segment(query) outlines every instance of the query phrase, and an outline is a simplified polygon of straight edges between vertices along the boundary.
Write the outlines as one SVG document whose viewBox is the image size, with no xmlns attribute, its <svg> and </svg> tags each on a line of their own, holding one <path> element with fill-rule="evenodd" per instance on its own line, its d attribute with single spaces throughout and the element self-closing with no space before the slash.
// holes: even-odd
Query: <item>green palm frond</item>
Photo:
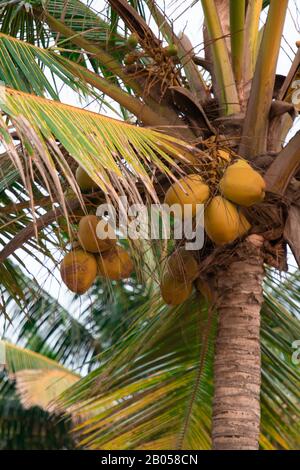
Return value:
<svg viewBox="0 0 300 470">
<path fill-rule="evenodd" d="M 211 318 L 205 305 L 199 312 L 199 298 L 192 299 L 182 306 L 172 310 L 164 306 L 158 297 L 136 311 L 136 320 L 128 333 L 114 349 L 100 356 L 103 365 L 76 384 L 63 398 L 68 406 L 88 400 L 89 404 L 82 407 L 86 411 L 93 412 L 93 416 L 79 426 L 82 445 L 89 448 L 122 449 L 205 449 L 210 447 L 211 406 L 213 386 L 212 379 L 213 345 L 215 330 L 215 317 Z M 281 283 L 279 292 L 270 275 L 266 280 L 265 299 L 262 311 L 262 406 L 261 449 L 294 449 L 299 447 L 299 423 L 300 413 L 297 404 L 300 398 L 299 385 L 299 367 L 292 364 L 292 343 L 300 335 L 300 322 L 291 307 L 299 295 L 299 274 L 297 273 Z M 297 287 L 294 291 L 295 299 L 289 299 L 285 294 L 286 282 L 296 283 Z"/>
<path fill-rule="evenodd" d="M 115 282 L 111 285 L 102 280 L 98 279 L 87 296 L 79 302 L 75 295 L 68 309 L 64 308 L 59 302 L 48 294 L 44 289 L 31 279 L 23 274 L 23 281 L 21 289 L 24 299 L 18 304 L 9 301 L 7 307 L 10 312 L 11 322 L 18 334 L 18 343 L 29 349 L 51 358 L 58 360 L 60 363 L 76 369 L 81 368 L 96 367 L 97 361 L 92 359 L 117 341 L 126 330 L 131 321 L 131 315 L 137 307 L 147 300 L 149 296 L 146 289 L 133 278 L 127 281 Z M 80 310 L 80 316 L 71 314 L 69 310 L 75 313 Z"/>
<path fill-rule="evenodd" d="M 34 14 L 33 8 L 39 7 L 41 11 L 44 9 L 59 20 L 61 17 L 61 11 L 64 11 L 64 23 L 73 29 L 75 34 L 80 34 L 84 33 L 86 37 L 94 42 L 103 44 L 104 48 L 108 46 L 109 40 L 119 40 L 122 45 L 122 37 L 118 35 L 112 36 L 110 29 L 110 23 L 101 18 L 96 10 L 86 5 L 79 0 L 47 0 L 46 2 L 42 0 L 27 0 L 27 9 L 24 1 L 20 0 L 12 4 L 8 1 L 1 2 L 0 9 L 0 23 L 2 23 L 2 29 L 5 33 L 19 36 L 23 33 L 20 39 L 28 41 L 30 38 L 34 41 L 40 38 L 41 34 L 47 35 L 47 30 L 38 21 L 39 17 L 38 13 Z M 34 26 L 37 21 L 39 28 Z"/>
<path fill-rule="evenodd" d="M 29 154 L 34 156 L 41 166 L 46 166 L 51 172 L 52 182 L 61 195 L 61 191 L 57 176 L 53 173 L 55 163 L 47 147 L 47 143 L 57 160 L 57 164 L 70 184 L 74 187 L 74 179 L 71 172 L 62 156 L 61 152 L 55 143 L 57 139 L 65 149 L 90 175 L 101 188 L 105 191 L 109 190 L 111 185 L 109 173 L 117 177 L 128 191 L 128 181 L 132 185 L 134 178 L 142 180 L 145 188 L 155 198 L 150 172 L 151 166 L 156 167 L 163 173 L 172 177 L 172 173 L 166 164 L 176 165 L 168 153 L 176 154 L 180 157 L 185 158 L 178 150 L 178 146 L 185 144 L 177 139 L 150 129 L 136 127 L 87 111 L 29 95 L 5 88 L 5 98 L 0 107 L 12 121 Z M 7 125 L 2 120 L 1 133 L 8 151 L 20 169 L 16 153 L 12 151 L 12 143 Z M 110 197 L 114 197 L 112 190 Z"/>
<path fill-rule="evenodd" d="M 0 80 L 7 86 L 14 89 L 42 96 L 48 95 L 55 100 L 59 100 L 59 93 L 58 88 L 64 84 L 77 93 L 80 92 L 85 95 L 89 95 L 100 99 L 100 95 L 87 86 L 79 77 L 75 77 L 64 65 L 64 58 L 57 56 L 54 52 L 49 49 L 42 49 L 36 46 L 0 33 Z"/>
<path fill-rule="evenodd" d="M 45 2 L 35 2 L 35 4 L 39 4 L 51 15 L 57 19 L 61 19 L 61 11 L 64 11 L 64 23 L 73 30 L 75 34 L 83 34 L 85 38 L 90 40 L 94 43 L 99 43 L 103 45 L 103 47 L 109 47 L 110 42 L 116 47 L 124 45 L 124 38 L 114 30 L 111 27 L 111 23 L 108 19 L 103 19 L 93 7 L 85 5 L 84 3 L 78 0 L 68 0 L 67 4 L 65 0 L 48 0 Z"/>
<path fill-rule="evenodd" d="M 199 309 L 199 299 L 192 299 L 180 307 L 171 309 L 165 306 L 158 295 L 137 310 L 135 323 L 117 347 L 113 348 L 113 356 L 109 351 L 102 356 L 103 366 L 90 374 L 73 389 L 73 397 L 77 403 L 83 399 L 90 402 L 80 410 L 94 415 L 79 427 L 82 444 L 90 448 L 115 449 L 125 449 L 160 448 L 162 441 L 166 449 L 197 449 L 210 447 L 210 430 L 212 387 L 212 364 L 213 352 L 212 343 L 215 327 L 215 315 L 205 308 Z"/>
<path fill-rule="evenodd" d="M 15 2 L 3 1 L 0 5 L 0 29 L 2 33 L 11 35 L 30 43 L 40 45 L 47 48 L 49 44 L 49 35 L 43 24 L 39 18 L 34 16 L 31 9 L 25 7 L 25 2 L 20 1 Z M 29 6 L 29 2 L 26 2 Z"/>
</svg>

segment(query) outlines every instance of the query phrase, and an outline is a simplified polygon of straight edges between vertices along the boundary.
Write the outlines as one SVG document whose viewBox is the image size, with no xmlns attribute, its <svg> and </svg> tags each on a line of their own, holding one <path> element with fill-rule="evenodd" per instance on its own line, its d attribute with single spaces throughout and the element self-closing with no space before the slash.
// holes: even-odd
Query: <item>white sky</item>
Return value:
<svg viewBox="0 0 300 470">
<path fill-rule="evenodd" d="M 192 8 L 188 8 L 180 17 L 180 13 L 188 6 L 190 2 L 186 1 L 185 2 L 173 0 L 174 1 L 165 3 L 172 6 L 167 8 L 168 12 L 173 12 L 172 17 L 174 20 L 174 30 L 178 33 L 184 29 L 195 47 L 197 53 L 203 56 L 202 45 L 202 32 L 203 14 L 199 0 Z M 18 250 L 18 253 L 27 264 L 29 270 L 39 281 L 41 286 L 47 290 L 52 296 L 57 297 L 64 306 L 68 307 L 71 297 L 68 291 L 61 282 L 58 270 L 55 267 L 49 260 L 44 260 L 45 265 L 43 268 L 31 258 L 25 255 L 22 250 Z M 296 50 L 295 41 L 300 39 L 300 19 L 297 7 L 300 8 L 300 0 L 290 0 L 289 7 L 284 32 L 279 62 L 277 71 L 279 74 L 286 75 L 290 67 L 293 56 Z M 61 99 L 66 103 L 78 106 L 83 106 L 70 90 L 65 89 Z M 98 9 L 104 5 L 103 0 L 88 1 L 88 3 Z M 73 303 L 71 313 L 76 316 L 80 314 L 80 301 L 76 307 Z M 88 109 L 98 112 L 100 106 L 96 103 L 90 104 L 86 103 Z M 290 135 L 293 135 L 300 127 L 298 118 Z M 61 255 L 58 252 L 56 255 L 58 264 L 61 259 Z M 159 0 L 158 3 L 162 8 L 165 2 Z M 50 270 L 55 276 L 48 274 Z"/>
</svg>

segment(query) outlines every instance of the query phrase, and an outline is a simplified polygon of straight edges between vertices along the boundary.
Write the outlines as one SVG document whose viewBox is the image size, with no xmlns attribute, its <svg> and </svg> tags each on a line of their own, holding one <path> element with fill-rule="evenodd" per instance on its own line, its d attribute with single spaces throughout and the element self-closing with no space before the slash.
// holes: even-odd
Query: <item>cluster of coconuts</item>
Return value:
<svg viewBox="0 0 300 470">
<path fill-rule="evenodd" d="M 220 246 L 230 243 L 243 236 L 250 230 L 251 226 L 239 207 L 249 207 L 262 201 L 265 195 L 265 182 L 261 175 L 256 171 L 244 160 L 240 159 L 226 165 L 219 181 L 217 194 L 212 195 L 209 185 L 198 173 L 185 176 L 172 185 L 166 193 L 164 202 L 170 206 L 178 203 L 183 209 L 185 204 L 190 204 L 192 208 L 192 216 L 196 216 L 197 204 L 205 204 L 204 217 L 204 227 L 207 235 L 213 243 Z M 192 254 L 181 249 L 171 255 L 168 260 L 161 279 L 161 292 L 166 303 L 172 305 L 178 305 L 188 298 L 192 290 L 192 283 L 198 276 L 198 268 L 197 263 Z M 229 161 L 224 151 L 223 159 Z M 182 263 L 179 275 L 178 263 Z M 201 292 L 201 287 L 198 282 L 197 287 Z"/>
<path fill-rule="evenodd" d="M 61 277 L 66 286 L 73 292 L 80 295 L 85 293 L 92 285 L 98 275 L 104 278 L 112 280 L 117 280 L 128 278 L 133 270 L 133 263 L 127 251 L 122 247 L 117 244 L 116 234 L 109 224 L 95 215 L 84 215 L 80 220 L 77 235 L 77 240 L 73 246 L 72 250 L 64 256 L 60 266 Z M 87 191 L 95 189 L 96 184 L 82 168 L 78 167 L 76 174 L 76 179 L 79 186 L 82 191 Z"/>
<path fill-rule="evenodd" d="M 132 33 L 128 38 L 126 42 L 127 46 L 130 51 L 124 57 L 124 64 L 128 66 L 133 65 L 137 60 L 140 56 L 144 55 L 143 52 L 137 52 L 136 49 L 138 45 L 139 39 L 137 35 L 138 34 Z M 178 49 L 176 45 L 172 43 L 167 46 L 163 48 L 163 52 L 166 57 L 176 57 L 178 54 Z"/>
</svg>

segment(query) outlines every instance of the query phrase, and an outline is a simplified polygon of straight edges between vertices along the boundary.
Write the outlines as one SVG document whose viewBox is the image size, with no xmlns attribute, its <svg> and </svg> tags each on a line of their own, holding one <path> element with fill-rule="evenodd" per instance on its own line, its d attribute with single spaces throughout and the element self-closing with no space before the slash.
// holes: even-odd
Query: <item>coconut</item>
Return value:
<svg viewBox="0 0 300 470">
<path fill-rule="evenodd" d="M 241 159 L 226 169 L 220 183 L 220 191 L 227 199 L 240 205 L 248 207 L 252 205 L 260 202 L 264 199 L 265 193 L 265 182 L 261 175 L 256 171 L 246 162 L 242 160 Z"/>
<path fill-rule="evenodd" d="M 192 292 L 192 282 L 182 282 L 175 279 L 173 275 L 169 272 L 165 271 L 162 278 L 160 286 L 161 290 L 161 294 L 166 304 L 174 306 L 181 304 L 189 298 Z"/>
<path fill-rule="evenodd" d="M 84 251 L 80 249 L 77 249 L 68 253 L 61 262 L 60 269 L 61 276 L 63 281 L 69 289 L 73 292 L 78 294 L 82 294 L 86 292 L 91 286 L 96 278 L 97 272 L 97 265 L 95 257 L 91 254 Z"/>
<path fill-rule="evenodd" d="M 84 169 L 81 167 L 79 165 L 76 171 L 76 180 L 79 186 L 82 191 L 90 191 L 97 188 L 97 185 Z"/>
<path fill-rule="evenodd" d="M 170 44 L 170 45 L 164 48 L 164 50 L 165 54 L 169 57 L 173 57 L 178 55 L 178 49 L 176 45 L 174 44 Z"/>
<path fill-rule="evenodd" d="M 127 54 L 124 56 L 124 64 L 128 66 L 129 65 L 131 65 L 135 63 L 137 59 L 137 57 L 136 53 L 132 52 Z"/>
<path fill-rule="evenodd" d="M 128 37 L 127 42 L 127 44 L 130 49 L 135 49 L 137 47 L 138 43 L 138 38 L 137 34 L 133 33 Z"/>
<path fill-rule="evenodd" d="M 113 280 L 118 280 L 123 279 L 129 277 L 133 270 L 133 263 L 129 255 L 125 249 L 119 246 L 115 246 L 109 250 L 104 252 L 100 254 L 97 258 L 98 271 L 100 275 L 106 278 Z"/>
<path fill-rule="evenodd" d="M 116 242 L 116 237 L 114 232 L 110 225 L 100 220 L 97 216 L 93 215 L 87 215 L 82 217 L 79 224 L 78 234 L 78 238 L 80 242 L 83 249 L 89 252 L 95 253 L 102 252 L 108 250 L 114 246 Z"/>
<path fill-rule="evenodd" d="M 230 243 L 245 234 L 251 226 L 244 216 L 240 214 L 235 205 L 221 196 L 215 196 L 205 210 L 204 218 L 205 222 L 205 230 L 208 236 L 215 244 L 220 245 Z"/>
<path fill-rule="evenodd" d="M 167 263 L 167 269 L 173 276 L 177 281 L 186 282 L 192 282 L 198 275 L 199 270 L 198 265 L 194 257 L 190 251 L 187 251 L 183 248 L 179 248 L 168 258 Z"/>
<path fill-rule="evenodd" d="M 199 174 L 192 174 L 184 177 L 179 180 L 170 187 L 166 193 L 164 202 L 170 206 L 174 204 L 179 204 L 183 209 L 185 204 L 192 204 L 192 216 L 195 217 L 197 210 L 197 204 L 203 204 L 208 200 L 209 196 L 209 187 L 203 181 Z"/>
</svg>

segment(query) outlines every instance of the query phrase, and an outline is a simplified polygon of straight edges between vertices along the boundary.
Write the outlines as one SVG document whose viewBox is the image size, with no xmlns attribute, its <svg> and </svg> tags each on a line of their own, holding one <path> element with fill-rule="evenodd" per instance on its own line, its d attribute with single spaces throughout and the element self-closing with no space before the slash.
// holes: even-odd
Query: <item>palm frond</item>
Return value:
<svg viewBox="0 0 300 470">
<path fill-rule="evenodd" d="M 214 329 L 215 321 L 210 316 L 205 305 L 200 308 L 199 298 L 195 297 L 181 307 L 174 309 L 165 308 L 158 297 L 137 310 L 135 323 L 119 344 L 102 355 L 102 366 L 80 381 L 64 395 L 64 402 L 73 406 L 85 402 L 84 411 L 93 412 L 93 416 L 79 426 L 82 445 L 94 449 L 153 449 L 205 449 L 210 447 L 210 429 L 211 425 L 210 408 L 212 397 L 212 372 Z M 299 272 L 276 284 L 270 274 L 266 280 L 265 301 L 262 310 L 262 403 L 261 448 L 294 449 L 299 447 L 299 386 L 299 367 L 291 363 L 292 342 L 300 336 L 300 322 L 295 310 L 299 297 Z M 294 284 L 293 299 L 285 295 L 287 284 Z"/>
<path fill-rule="evenodd" d="M 56 361 L 48 358 L 42 355 L 15 345 L 6 341 L 0 340 L 2 347 L 5 351 L 5 365 L 8 371 L 13 374 L 20 371 L 25 370 L 58 370 L 67 374 L 71 374 L 79 378 L 76 374 L 71 373 L 71 372 Z"/>
<path fill-rule="evenodd" d="M 16 388 L 19 394 L 22 405 L 26 408 L 36 406 L 51 411 L 57 410 L 57 405 L 53 403 L 64 391 L 79 380 L 79 376 L 65 368 L 56 361 L 50 359 L 40 354 L 21 348 L 6 341 L 1 341 L 1 347 L 4 352 L 5 368 L 16 382 Z"/>
<path fill-rule="evenodd" d="M 18 37 L 22 40 L 33 43 L 46 37 L 49 43 L 51 35 L 43 25 L 41 11 L 45 10 L 50 14 L 59 19 L 61 18 L 61 12 L 64 11 L 64 21 L 67 26 L 74 30 L 75 35 L 84 33 L 85 37 L 96 43 L 100 43 L 104 47 L 108 47 L 110 39 L 117 45 L 124 42 L 121 36 L 117 34 L 112 35 L 109 21 L 103 19 L 95 9 L 78 0 L 47 0 L 46 2 L 42 0 L 28 1 L 25 6 L 24 1 L 20 0 L 13 3 L 4 1 L 0 4 L 0 23 L 2 27 L 2 32 Z M 33 8 L 40 8 L 40 10 L 35 12 Z M 48 43 L 43 42 L 44 46 Z M 64 38 L 55 38 L 61 40 Z"/>
<path fill-rule="evenodd" d="M 50 147 L 57 160 L 57 164 L 73 187 L 72 174 L 55 142 L 57 139 L 68 153 L 76 160 L 78 164 L 82 165 L 99 186 L 105 191 L 109 190 L 110 183 L 109 172 L 119 179 L 128 191 L 128 180 L 131 185 L 134 178 L 140 178 L 151 195 L 155 197 L 153 186 L 149 172 L 152 166 L 156 167 L 163 173 L 172 177 L 172 173 L 165 163 L 176 165 L 168 153 L 176 154 L 185 160 L 185 155 L 181 155 L 178 146 L 187 147 L 184 143 L 175 138 L 150 129 L 139 128 L 77 108 L 46 100 L 6 88 L 4 101 L 1 106 L 6 115 L 12 120 L 16 130 L 30 155 L 35 154 L 35 160 L 50 170 L 56 190 L 61 191 L 57 176 L 52 173 L 55 165 L 46 144 Z M 3 142 L 15 163 L 20 168 L 7 125 L 2 120 L 1 131 Z"/>
<path fill-rule="evenodd" d="M 99 278 L 88 295 L 79 302 L 75 295 L 70 302 L 70 308 L 66 309 L 41 286 L 37 281 L 28 276 L 17 267 L 13 266 L 19 280 L 18 285 L 22 294 L 20 302 L 16 303 L 13 295 L 3 296 L 6 302 L 6 309 L 10 314 L 11 324 L 3 333 L 9 337 L 12 329 L 17 338 L 17 344 L 50 358 L 56 360 L 68 367 L 77 370 L 83 368 L 96 367 L 97 360 L 90 361 L 105 349 L 115 343 L 126 330 L 131 321 L 131 315 L 139 305 L 149 298 L 148 290 L 134 278 L 111 285 Z"/>
<path fill-rule="evenodd" d="M 126 336 L 113 351 L 112 358 L 110 350 L 102 356 L 103 366 L 90 374 L 73 389 L 73 398 L 78 404 L 84 396 L 88 403 L 79 411 L 94 415 L 79 427 L 82 444 L 90 448 L 115 449 L 129 449 L 158 448 L 163 442 L 167 449 L 197 449 L 210 447 L 210 420 L 212 392 L 212 360 L 213 354 L 212 341 L 214 334 L 215 318 L 213 313 L 201 308 L 197 297 L 177 309 L 171 309 L 165 306 L 158 295 L 151 302 L 145 304 L 137 310 L 135 323 Z M 74 403 L 69 395 L 68 404 Z"/>
<path fill-rule="evenodd" d="M 63 64 L 67 64 L 67 59 L 58 55 L 51 49 L 43 49 L 33 45 L 4 34 L 0 33 L 0 79 L 7 87 L 41 96 L 48 96 L 55 100 L 59 100 L 62 84 L 66 86 L 77 93 L 81 93 L 85 97 L 90 96 L 97 99 L 102 103 L 103 99 L 93 88 L 88 86 L 84 80 L 70 72 L 68 68 Z"/>
</svg>

